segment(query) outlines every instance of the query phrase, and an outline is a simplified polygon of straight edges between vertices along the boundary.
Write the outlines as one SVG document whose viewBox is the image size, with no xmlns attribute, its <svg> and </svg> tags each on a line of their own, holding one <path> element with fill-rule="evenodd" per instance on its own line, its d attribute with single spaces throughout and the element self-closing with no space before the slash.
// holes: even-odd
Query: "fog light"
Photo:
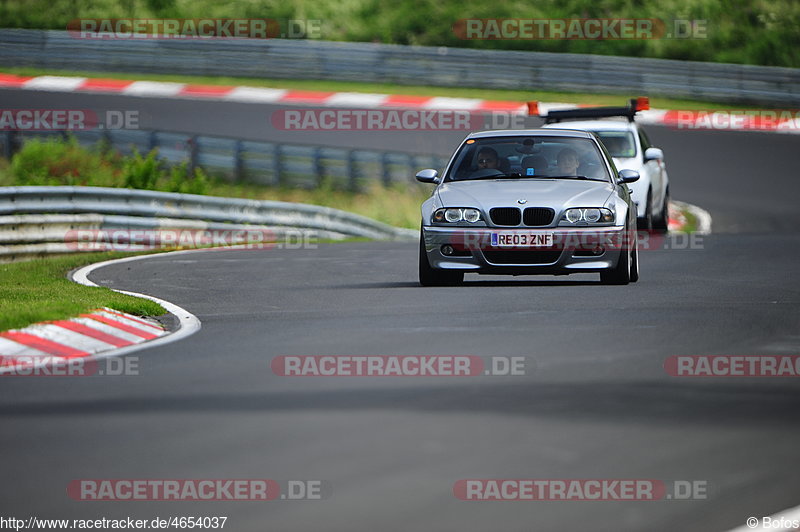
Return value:
<svg viewBox="0 0 800 532">
<path fill-rule="evenodd" d="M 446 256 L 452 256 L 454 253 L 454 248 L 450 245 L 443 245 L 441 248 L 441 253 Z"/>
</svg>

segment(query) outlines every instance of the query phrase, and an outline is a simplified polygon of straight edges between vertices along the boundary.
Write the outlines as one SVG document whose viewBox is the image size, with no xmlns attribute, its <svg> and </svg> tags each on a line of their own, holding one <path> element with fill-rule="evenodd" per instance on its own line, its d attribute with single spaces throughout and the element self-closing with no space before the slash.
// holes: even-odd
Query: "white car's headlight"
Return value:
<svg viewBox="0 0 800 532">
<path fill-rule="evenodd" d="M 435 211 L 433 217 L 433 222 L 444 223 L 442 222 L 456 223 L 464 221 L 470 223 L 474 223 L 481 220 L 481 214 L 478 209 L 470 208 L 442 208 Z"/>
<path fill-rule="evenodd" d="M 614 213 L 610 209 L 604 208 L 573 208 L 566 210 L 562 218 L 561 225 L 571 225 L 606 224 L 613 223 L 615 219 Z"/>
</svg>

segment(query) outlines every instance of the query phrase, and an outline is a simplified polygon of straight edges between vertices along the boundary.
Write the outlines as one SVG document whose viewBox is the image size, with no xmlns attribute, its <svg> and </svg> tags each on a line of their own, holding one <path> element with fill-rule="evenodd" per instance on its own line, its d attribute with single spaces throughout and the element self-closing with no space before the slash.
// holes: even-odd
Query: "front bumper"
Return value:
<svg viewBox="0 0 800 532">
<path fill-rule="evenodd" d="M 422 234 L 429 263 L 433 268 L 481 273 L 525 275 L 530 274 L 562 274 L 604 271 L 616 266 L 622 249 L 626 246 L 624 227 L 570 228 L 517 228 L 513 229 L 423 226 Z M 515 233 L 553 233 L 553 247 L 535 247 L 501 248 L 490 245 L 492 232 Z M 450 254 L 444 254 L 448 246 L 454 251 Z"/>
</svg>

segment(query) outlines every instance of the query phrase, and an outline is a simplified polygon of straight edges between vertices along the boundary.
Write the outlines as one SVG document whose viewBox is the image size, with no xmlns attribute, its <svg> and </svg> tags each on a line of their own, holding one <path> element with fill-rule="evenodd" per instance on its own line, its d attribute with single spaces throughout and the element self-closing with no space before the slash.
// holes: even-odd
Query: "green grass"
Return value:
<svg viewBox="0 0 800 532">
<path fill-rule="evenodd" d="M 165 0 L 3 0 L 0 4 L 0 27 L 64 29 L 70 20 L 84 18 L 256 18 L 318 20 L 322 21 L 320 38 L 330 40 L 476 48 L 582 53 L 757 64 L 798 67 L 800 63 L 800 4 L 795 0 L 679 0 L 648 1 L 614 0 L 553 0 L 488 2 L 482 0 L 314 0 Z M 586 40 L 559 39 L 545 40 L 514 39 L 506 40 L 463 40 L 453 32 L 453 23 L 466 18 L 512 18 L 535 19 L 594 18 L 640 19 L 653 18 L 665 21 L 673 31 L 673 20 L 705 20 L 705 35 L 700 38 L 677 39 L 673 38 Z"/>
<path fill-rule="evenodd" d="M 15 263 L 0 264 L 0 330 L 20 328 L 38 322 L 70 318 L 100 307 L 107 307 L 141 316 L 158 316 L 166 312 L 161 306 L 148 300 L 116 293 L 105 287 L 87 287 L 73 282 L 66 277 L 68 271 L 96 262 L 125 256 L 130 254 L 108 252 L 54 257 Z"/>
<path fill-rule="evenodd" d="M 336 81 L 217 77 L 124 73 L 108 71 L 98 72 L 47 69 L 23 67 L 0 67 L 0 72 L 22 76 L 56 75 L 133 80 L 164 81 L 213 85 L 241 85 L 285 89 L 339 92 L 352 92 L 456 97 L 525 102 L 534 100 L 538 101 L 598 105 L 624 105 L 629 97 L 644 96 L 640 94 L 621 95 L 617 94 L 592 94 L 533 90 L 529 91 L 456 87 L 448 88 L 440 87 Z M 737 109 L 752 108 L 747 106 L 655 97 L 650 100 L 651 108 L 691 110 Z"/>
<path fill-rule="evenodd" d="M 255 185 L 215 183 L 209 188 L 209 194 L 215 196 L 305 203 L 329 207 L 359 214 L 393 226 L 415 229 L 419 227 L 421 203 L 430 196 L 433 186 L 397 185 L 388 188 L 376 183 L 363 192 L 355 192 L 325 188 L 313 189 L 296 189 L 267 187 Z"/>
<path fill-rule="evenodd" d="M 691 211 L 687 209 L 683 209 L 682 212 L 686 220 L 686 225 L 678 232 L 691 233 L 697 231 L 698 222 L 696 217 Z"/>
</svg>

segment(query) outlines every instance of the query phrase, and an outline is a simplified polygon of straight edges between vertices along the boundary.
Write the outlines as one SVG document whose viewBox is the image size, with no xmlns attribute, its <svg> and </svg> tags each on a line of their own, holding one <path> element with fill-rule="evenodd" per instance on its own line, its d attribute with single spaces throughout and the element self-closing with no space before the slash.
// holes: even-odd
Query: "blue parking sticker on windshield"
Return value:
<svg viewBox="0 0 800 532">
<path fill-rule="evenodd" d="M 527 168 L 526 175 L 531 176 L 533 176 L 535 173 L 535 169 L 533 168 Z"/>
</svg>

